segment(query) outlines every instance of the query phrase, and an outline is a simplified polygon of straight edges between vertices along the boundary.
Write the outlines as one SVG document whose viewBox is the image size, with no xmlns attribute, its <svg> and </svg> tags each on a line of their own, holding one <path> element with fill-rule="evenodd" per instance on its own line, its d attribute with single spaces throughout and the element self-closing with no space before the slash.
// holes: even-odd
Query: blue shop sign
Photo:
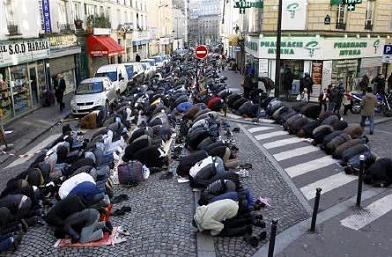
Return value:
<svg viewBox="0 0 392 257">
<path fill-rule="evenodd" d="M 44 25 L 45 33 L 50 33 L 52 32 L 51 28 L 51 24 L 50 11 L 49 0 L 43 0 L 42 3 L 42 9 L 43 13 Z"/>
</svg>

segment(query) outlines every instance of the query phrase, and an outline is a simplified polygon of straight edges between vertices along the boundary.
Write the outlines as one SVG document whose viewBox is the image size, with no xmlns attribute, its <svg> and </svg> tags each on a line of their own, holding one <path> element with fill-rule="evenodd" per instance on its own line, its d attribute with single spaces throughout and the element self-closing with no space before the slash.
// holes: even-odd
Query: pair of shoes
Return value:
<svg viewBox="0 0 392 257">
<path fill-rule="evenodd" d="M 368 134 L 372 135 L 375 133 L 371 132 Z"/>
<path fill-rule="evenodd" d="M 113 216 L 122 216 L 126 214 L 127 212 L 131 212 L 132 208 L 128 206 L 124 206 L 120 209 L 118 209 L 113 212 Z"/>
<path fill-rule="evenodd" d="M 114 197 L 111 201 L 111 203 L 115 204 L 120 203 L 129 199 L 128 195 L 124 194 L 120 194 L 120 195 Z"/>
</svg>

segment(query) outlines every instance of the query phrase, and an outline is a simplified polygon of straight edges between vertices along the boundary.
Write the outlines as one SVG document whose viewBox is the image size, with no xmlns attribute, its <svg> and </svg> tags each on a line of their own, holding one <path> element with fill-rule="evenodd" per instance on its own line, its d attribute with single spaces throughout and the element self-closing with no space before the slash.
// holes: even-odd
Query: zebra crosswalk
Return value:
<svg viewBox="0 0 392 257">
<path fill-rule="evenodd" d="M 249 125 L 246 129 L 271 155 L 279 164 L 294 183 L 294 184 L 308 201 L 313 201 L 316 191 L 318 187 L 322 188 L 321 194 L 323 195 L 323 207 L 327 208 L 353 196 L 356 192 L 356 185 L 357 177 L 344 174 L 343 168 L 338 164 L 338 160 L 333 159 L 331 156 L 326 154 L 318 147 L 311 145 L 307 139 L 299 138 L 294 135 L 289 135 L 288 132 L 283 130 L 281 126 L 269 123 L 262 123 L 260 126 Z"/>
<path fill-rule="evenodd" d="M 283 169 L 306 199 L 310 202 L 314 200 L 316 192 L 316 188 L 322 188 L 321 195 L 320 209 L 326 209 L 355 196 L 357 192 L 357 177 L 345 174 L 342 167 L 338 164 L 338 161 L 326 154 L 318 147 L 311 145 L 308 139 L 299 138 L 284 131 L 281 126 L 269 122 L 258 126 L 251 126 L 246 127 L 247 131 L 256 139 L 261 146 L 267 150 Z M 341 225 L 350 229 L 356 230 L 360 230 L 384 215 L 392 211 L 392 193 L 369 204 L 362 212 L 356 213 L 344 218 L 340 221 Z M 364 185 L 364 191 L 368 187 Z"/>
</svg>

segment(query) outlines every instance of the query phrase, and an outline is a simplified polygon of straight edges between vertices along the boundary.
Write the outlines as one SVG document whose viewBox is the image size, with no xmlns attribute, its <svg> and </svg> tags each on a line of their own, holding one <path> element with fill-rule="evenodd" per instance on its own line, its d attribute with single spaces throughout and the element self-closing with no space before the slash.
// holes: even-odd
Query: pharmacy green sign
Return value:
<svg viewBox="0 0 392 257">
<path fill-rule="evenodd" d="M 240 14 L 245 14 L 245 10 L 251 8 L 263 8 L 263 0 L 240 0 L 235 2 L 234 8 L 239 8 L 240 12 Z"/>
</svg>

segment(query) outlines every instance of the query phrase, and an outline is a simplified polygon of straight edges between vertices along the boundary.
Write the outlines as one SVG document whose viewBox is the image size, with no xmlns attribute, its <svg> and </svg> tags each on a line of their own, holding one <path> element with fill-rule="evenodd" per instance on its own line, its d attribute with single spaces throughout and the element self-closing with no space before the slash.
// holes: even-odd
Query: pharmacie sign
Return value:
<svg viewBox="0 0 392 257">
<path fill-rule="evenodd" d="M 0 43 L 0 67 L 15 65 L 22 63 L 31 62 L 36 60 L 48 58 L 50 51 L 50 45 L 48 39 L 31 39 L 33 40 L 13 41 L 5 41 Z"/>
<path fill-rule="evenodd" d="M 370 57 L 381 57 L 382 55 L 383 46 L 386 40 L 377 38 L 373 39 L 365 38 L 361 39 L 353 38 L 332 38 L 310 37 L 283 37 L 281 45 L 281 57 L 284 59 L 318 60 L 344 59 Z M 265 58 L 274 59 L 276 55 L 276 39 L 273 37 L 265 37 L 260 39 L 258 52 L 259 58 Z"/>
<path fill-rule="evenodd" d="M 259 42 L 258 38 L 256 38 L 248 37 L 245 42 L 245 48 L 246 52 L 254 56 L 255 57 L 259 56 L 258 55 Z"/>
</svg>

